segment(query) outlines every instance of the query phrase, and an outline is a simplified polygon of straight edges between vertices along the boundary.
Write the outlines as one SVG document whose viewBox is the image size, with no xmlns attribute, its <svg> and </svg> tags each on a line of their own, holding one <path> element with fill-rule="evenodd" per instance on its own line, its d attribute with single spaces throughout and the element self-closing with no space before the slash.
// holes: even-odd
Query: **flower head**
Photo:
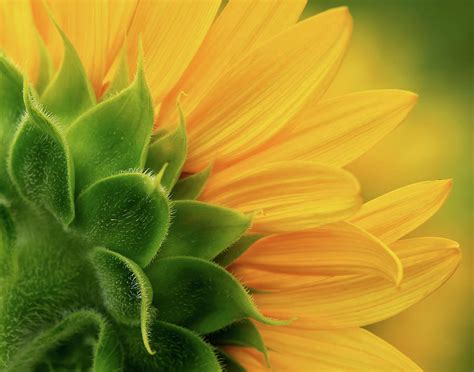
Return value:
<svg viewBox="0 0 474 372">
<path fill-rule="evenodd" d="M 0 253 L 0 366 L 8 370 L 48 368 L 111 370 L 262 370 L 271 366 L 276 370 L 417 370 L 416 364 L 362 327 L 395 315 L 433 292 L 453 274 L 461 256 L 456 242 L 434 237 L 404 238 L 439 210 L 451 189 L 451 180 L 431 181 L 410 185 L 363 203 L 358 180 L 343 168 L 370 148 L 403 121 L 418 99 L 414 93 L 397 90 L 373 90 L 328 99 L 324 96 L 343 59 L 351 34 L 352 20 L 347 8 L 336 8 L 298 22 L 306 1 L 230 1 L 222 10 L 220 1 L 121 1 L 4 0 L 0 2 L 0 115 L 0 194 L 0 231 L 3 237 Z"/>
</svg>

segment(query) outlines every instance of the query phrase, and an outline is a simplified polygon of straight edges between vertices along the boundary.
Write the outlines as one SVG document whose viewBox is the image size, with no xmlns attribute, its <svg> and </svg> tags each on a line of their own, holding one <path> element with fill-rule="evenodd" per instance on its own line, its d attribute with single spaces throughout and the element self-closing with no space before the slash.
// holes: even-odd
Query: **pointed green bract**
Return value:
<svg viewBox="0 0 474 372">
<path fill-rule="evenodd" d="M 73 227 L 79 232 L 85 235 L 94 244 L 105 247 L 132 259 L 143 267 L 149 263 L 157 252 L 167 232 L 170 216 L 168 200 L 161 190 L 156 188 L 153 180 L 150 176 L 139 173 L 124 173 L 101 180 L 91 186 L 79 195 L 76 201 L 77 214 Z"/>
<path fill-rule="evenodd" d="M 171 193 L 172 200 L 192 200 L 198 198 L 204 188 L 206 182 L 212 171 L 212 166 L 209 166 L 202 171 L 187 177 L 181 179 L 177 181 Z"/>
<path fill-rule="evenodd" d="M 59 26 L 55 23 L 57 29 L 62 39 L 64 50 L 64 54 L 61 66 L 57 73 L 46 88 L 41 98 L 41 102 L 45 105 L 46 109 L 54 114 L 58 118 L 61 125 L 65 126 L 69 126 L 75 118 L 92 107 L 96 101 L 94 92 L 83 67 L 79 57 L 73 46 Z"/>
<path fill-rule="evenodd" d="M 158 173 L 165 165 L 166 167 L 161 182 L 162 186 L 168 191 L 172 189 L 178 179 L 185 161 L 187 150 L 187 144 L 186 131 L 184 119 L 182 112 L 180 110 L 180 124 L 175 130 L 159 138 L 154 142 L 150 146 L 146 164 L 146 167 Z"/>
<path fill-rule="evenodd" d="M 23 119 L 17 131 L 10 150 L 9 163 L 10 176 L 16 185 L 18 190 L 25 198 L 36 204 L 40 204 L 66 225 L 74 219 L 74 204 L 73 200 L 74 190 L 74 174 L 73 165 L 67 144 L 58 126 L 44 114 L 41 108 L 33 99 L 31 91 L 25 86 L 24 99 L 27 114 Z"/>
<path fill-rule="evenodd" d="M 213 261 L 224 267 L 228 266 L 240 257 L 247 249 L 264 236 L 263 234 L 249 234 L 242 237 L 231 246 L 224 251 L 215 258 Z"/>
<path fill-rule="evenodd" d="M 259 332 L 253 323 L 249 319 L 244 319 L 231 324 L 231 325 L 208 336 L 209 341 L 214 345 L 232 345 L 246 347 L 251 347 L 264 354 L 267 364 L 269 364 L 268 353 L 262 338 Z"/>
<path fill-rule="evenodd" d="M 103 248 L 96 248 L 91 254 L 91 259 L 96 271 L 102 293 L 104 304 L 108 311 L 117 321 L 130 325 L 140 325 L 144 344 L 147 350 L 151 354 L 155 353 L 150 347 L 149 340 L 149 325 L 151 317 L 151 306 L 153 295 L 153 291 L 150 282 L 140 267 L 131 260 L 115 252 L 110 251 Z"/>
<path fill-rule="evenodd" d="M 145 81 L 142 64 L 140 66 L 134 81 L 127 89 L 107 100 L 102 102 L 79 118 L 69 129 L 67 135 L 73 157 L 76 164 L 76 186 L 78 192 L 98 180 L 125 170 L 136 169 L 142 170 L 144 165 L 147 152 L 147 146 L 153 126 L 153 108 L 150 93 Z"/>
<path fill-rule="evenodd" d="M 24 106 L 22 94 L 23 84 L 23 79 L 20 73 L 0 50 L 0 194 L 11 194 L 11 187 L 7 170 L 7 152 L 21 116 L 24 111 Z"/>
<path fill-rule="evenodd" d="M 195 371 L 204 372 L 218 372 L 222 370 L 211 347 L 195 334 L 189 330 L 178 326 L 155 320 L 151 325 L 150 333 L 151 337 L 151 347 L 158 352 L 151 356 L 146 351 L 140 343 L 140 331 L 136 328 L 122 329 L 122 338 L 125 343 L 128 358 L 126 368 L 127 371 L 162 371 L 185 372 Z"/>
<path fill-rule="evenodd" d="M 97 340 L 93 348 L 93 365 L 94 371 L 105 371 L 118 372 L 123 370 L 123 352 L 119 343 L 115 332 L 110 323 L 98 313 L 91 310 L 83 310 L 72 313 L 56 324 L 41 332 L 15 355 L 13 359 L 11 360 L 7 371 L 28 371 L 33 370 L 36 365 L 48 351 L 57 347 L 62 343 L 73 337 L 83 333 L 89 333 L 92 337 L 97 333 Z M 91 328 L 98 330 L 94 333 L 90 333 Z"/>
<path fill-rule="evenodd" d="M 154 303 L 158 310 L 159 319 L 191 329 L 201 334 L 207 334 L 227 326 L 235 321 L 243 318 L 250 317 L 262 322 L 270 324 L 280 324 L 280 322 L 266 318 L 257 310 L 247 292 L 231 274 L 219 266 L 201 259 L 188 257 L 171 257 L 154 261 L 145 271 L 152 284 L 154 292 Z"/>
<path fill-rule="evenodd" d="M 239 212 L 229 209 L 201 202 L 193 201 L 176 201 L 173 205 L 174 213 L 172 223 L 169 230 L 167 238 L 164 242 L 158 256 L 160 257 L 179 256 L 192 256 L 210 260 L 215 257 L 238 239 L 249 228 L 251 219 L 247 216 Z"/>
</svg>

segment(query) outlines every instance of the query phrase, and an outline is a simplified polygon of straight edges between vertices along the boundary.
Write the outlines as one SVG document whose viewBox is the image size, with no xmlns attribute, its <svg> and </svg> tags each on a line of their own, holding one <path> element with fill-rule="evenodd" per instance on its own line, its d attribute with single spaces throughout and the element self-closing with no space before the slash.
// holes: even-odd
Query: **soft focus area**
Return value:
<svg viewBox="0 0 474 372">
<path fill-rule="evenodd" d="M 473 371 L 472 271 L 473 227 L 472 179 L 473 71 L 472 66 L 474 1 L 410 0 L 349 0 L 341 1 L 319 0 L 309 2 L 305 16 L 336 6 L 347 5 L 354 18 L 354 29 L 351 47 L 334 85 L 327 95 L 332 96 L 358 90 L 392 88 L 411 90 L 421 95 L 418 104 L 408 119 L 387 138 L 349 167 L 361 181 L 366 200 L 407 184 L 425 180 L 453 178 L 454 184 L 451 196 L 438 214 L 411 235 L 416 236 L 442 236 L 458 241 L 463 252 L 461 267 L 445 286 L 426 299 L 396 317 L 369 328 L 377 334 L 397 347 L 427 371 Z"/>
</svg>

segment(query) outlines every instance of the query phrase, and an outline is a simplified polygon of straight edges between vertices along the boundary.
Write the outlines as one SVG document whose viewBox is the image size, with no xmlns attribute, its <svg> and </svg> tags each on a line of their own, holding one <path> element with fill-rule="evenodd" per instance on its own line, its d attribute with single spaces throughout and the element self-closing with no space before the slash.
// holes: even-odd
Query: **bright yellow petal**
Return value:
<svg viewBox="0 0 474 372">
<path fill-rule="evenodd" d="M 394 90 L 379 90 L 355 93 L 322 101 L 316 104 L 312 103 L 302 109 L 289 125 L 292 131 L 288 133 L 283 133 L 269 143 L 265 148 L 236 165 L 235 171 L 250 164 L 257 164 L 288 160 L 309 160 L 335 167 L 340 167 L 344 166 L 364 153 L 391 131 L 405 118 L 416 102 L 417 96 L 410 92 Z"/>
<path fill-rule="evenodd" d="M 29 0 L 12 0 L 7 1 L 0 1 L 0 49 L 3 49 L 6 53 L 23 71 L 27 73 L 31 81 L 35 82 L 38 76 L 40 59 L 38 39 L 38 34 L 34 26 L 33 15 Z"/>
<path fill-rule="evenodd" d="M 383 241 L 389 244 L 404 236 L 418 227 L 431 217 L 442 205 L 446 199 L 451 189 L 452 184 L 451 180 L 442 180 L 438 181 L 430 181 L 417 183 L 398 189 L 368 202 L 364 204 L 359 212 L 351 218 L 351 222 L 363 228 L 367 231 L 378 237 Z"/>
<path fill-rule="evenodd" d="M 226 70 L 238 59 L 249 52 L 259 44 L 292 25 L 297 21 L 306 3 L 306 0 L 295 0 L 245 1 L 232 0 L 224 9 L 210 29 L 200 48 L 182 77 L 161 105 L 158 121 L 160 126 L 168 126 L 176 124 L 178 119 L 176 104 L 177 97 L 181 91 L 187 93 L 180 98 L 181 107 L 184 113 L 192 112 Z"/>
<path fill-rule="evenodd" d="M 71 41 L 78 53 L 97 94 L 101 92 L 104 78 L 118 53 L 137 5 L 137 0 L 96 1 L 86 2 L 79 0 L 45 0 L 60 26 Z M 51 52 L 55 64 L 59 65 L 62 55 L 62 41 L 48 17 L 41 0 L 33 0 L 36 21 L 41 34 Z"/>
<path fill-rule="evenodd" d="M 179 79 L 194 56 L 208 31 L 215 17 L 220 5 L 220 0 L 184 1 L 156 0 L 140 1 L 130 28 L 128 37 L 130 48 L 131 65 L 135 66 L 137 45 L 139 37 L 143 40 L 145 59 L 145 70 L 147 74 L 147 78 L 155 103 L 158 105 Z"/>
<path fill-rule="evenodd" d="M 433 238 L 417 238 L 394 243 L 391 247 L 396 254 L 400 254 L 404 269 L 404 276 L 399 288 L 378 277 L 364 275 L 329 278 L 309 286 L 273 293 L 255 294 L 255 300 L 261 310 L 268 316 L 283 319 L 293 317 L 297 317 L 293 324 L 295 327 L 319 329 L 330 329 L 363 326 L 384 320 L 395 315 L 424 298 L 438 288 L 451 277 L 459 264 L 460 254 L 457 243 L 447 239 Z"/>
<path fill-rule="evenodd" d="M 260 291 L 271 291 L 287 289 L 293 289 L 299 287 L 305 287 L 323 280 L 327 280 L 327 276 L 303 275 L 297 275 L 281 273 L 273 273 L 243 265 L 233 264 L 228 269 L 237 279 L 247 287 Z"/>
<path fill-rule="evenodd" d="M 253 231 L 262 232 L 284 232 L 302 230 L 345 219 L 354 214 L 360 206 L 359 185 L 356 179 L 349 173 L 340 169 L 327 167 L 308 162 L 298 162 L 294 161 L 269 164 L 250 169 L 245 172 L 229 174 L 223 172 L 210 179 L 205 190 L 200 199 L 236 209 L 242 212 L 254 214 L 253 225 Z"/>
<path fill-rule="evenodd" d="M 393 282 L 398 284 L 402 278 L 403 269 L 400 260 L 386 245 L 372 235 L 353 225 L 346 223 L 338 223 L 310 230 L 275 235 L 266 237 L 256 242 L 242 255 L 234 266 L 244 266 L 267 271 L 270 276 L 280 273 L 309 276 L 307 275 L 326 276 L 357 274 L 364 274 L 379 275 Z"/>
<path fill-rule="evenodd" d="M 346 8 L 339 8 L 328 11 L 299 23 L 260 46 L 230 68 L 214 86 L 195 110 L 187 116 L 187 124 L 189 140 L 189 152 L 185 170 L 191 172 L 200 170 L 216 159 L 215 167 L 218 168 L 244 157 L 278 133 L 303 106 L 311 96 L 312 101 L 323 94 L 333 77 L 339 65 L 349 40 L 352 23 L 351 18 Z"/>
<path fill-rule="evenodd" d="M 413 372 L 421 370 L 416 364 L 391 345 L 366 330 L 357 328 L 329 331 L 317 331 L 294 328 L 290 326 L 272 327 L 258 325 L 259 329 L 266 344 L 270 351 L 269 356 L 274 371 L 393 371 L 402 371 Z M 233 347 L 226 350 L 251 371 L 264 369 L 261 362 L 261 357 L 246 349 Z"/>
</svg>

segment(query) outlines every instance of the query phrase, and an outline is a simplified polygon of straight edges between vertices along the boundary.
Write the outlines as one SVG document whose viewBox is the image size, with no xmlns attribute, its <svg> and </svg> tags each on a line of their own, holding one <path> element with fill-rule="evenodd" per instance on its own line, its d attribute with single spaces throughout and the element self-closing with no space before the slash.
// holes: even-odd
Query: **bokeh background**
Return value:
<svg viewBox="0 0 474 372">
<path fill-rule="evenodd" d="M 351 47 L 333 87 L 327 94 L 331 96 L 358 90 L 386 88 L 396 88 L 414 91 L 420 95 L 419 103 L 408 119 L 387 138 L 349 167 L 361 180 L 365 198 L 369 199 L 404 185 L 424 180 L 453 178 L 454 184 L 451 196 L 437 215 L 412 234 L 416 236 L 441 236 L 457 240 L 463 251 L 463 259 L 459 270 L 446 285 L 426 299 L 397 316 L 369 328 L 374 332 L 400 349 L 427 371 L 473 371 L 473 279 L 473 189 L 473 89 L 474 85 L 473 50 L 474 1 L 462 0 L 310 0 L 305 12 L 305 17 L 335 6 L 347 5 L 354 18 L 354 29 Z"/>
</svg>

